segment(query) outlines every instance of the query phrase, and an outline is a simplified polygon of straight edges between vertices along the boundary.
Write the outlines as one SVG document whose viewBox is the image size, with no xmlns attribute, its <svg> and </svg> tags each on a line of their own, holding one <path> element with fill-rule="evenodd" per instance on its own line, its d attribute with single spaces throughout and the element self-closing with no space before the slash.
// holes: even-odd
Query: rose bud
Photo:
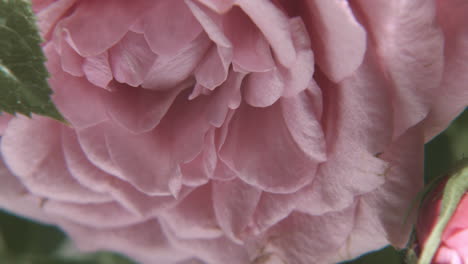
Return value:
<svg viewBox="0 0 468 264">
<path fill-rule="evenodd" d="M 416 232 L 421 255 L 418 263 L 423 264 L 433 263 L 436 264 L 459 264 L 468 263 L 468 194 L 466 191 L 468 184 L 468 168 L 466 160 L 460 164 L 465 163 L 465 167 L 459 165 L 459 169 L 450 176 L 448 180 L 444 180 L 428 194 L 421 207 L 416 226 Z"/>
</svg>

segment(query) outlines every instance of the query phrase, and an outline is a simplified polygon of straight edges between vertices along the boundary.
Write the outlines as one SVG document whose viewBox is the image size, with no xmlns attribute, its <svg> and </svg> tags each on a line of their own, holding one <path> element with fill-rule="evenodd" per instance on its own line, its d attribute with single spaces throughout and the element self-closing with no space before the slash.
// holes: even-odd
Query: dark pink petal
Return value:
<svg viewBox="0 0 468 264">
<path fill-rule="evenodd" d="M 183 0 L 172 0 L 170 1 L 154 1 L 153 6 L 144 15 L 141 22 L 143 27 L 145 37 L 152 51 L 159 55 L 174 55 L 196 38 L 203 30 Z"/>
<path fill-rule="evenodd" d="M 111 69 L 109 63 L 108 52 L 106 51 L 102 53 L 94 56 L 86 57 L 83 64 L 83 70 L 87 79 L 93 84 L 99 87 L 103 88 L 107 88 L 108 85 L 113 78 Z"/>
<path fill-rule="evenodd" d="M 283 66 L 288 67 L 296 60 L 296 52 L 293 43 L 289 26 L 289 21 L 286 15 L 280 10 L 269 0 L 238 0 L 237 3 L 242 9 L 252 20 L 258 27 L 270 44 L 274 52 L 276 57 Z"/>
<path fill-rule="evenodd" d="M 169 109 L 177 96 L 181 90 L 187 88 L 187 84 L 182 84 L 170 90 L 164 91 L 155 91 L 132 87 L 128 85 L 114 82 L 111 85 L 111 91 L 103 94 L 102 99 L 103 104 L 110 118 L 124 128 L 135 133 L 141 133 L 150 131 L 158 125 Z"/>
<path fill-rule="evenodd" d="M 261 195 L 262 191 L 252 186 L 248 185 L 239 179 L 235 179 L 230 181 L 213 181 L 212 185 L 213 191 L 212 197 L 215 215 L 218 222 L 227 237 L 240 243 L 244 237 L 245 230 L 252 220 L 252 216 L 256 208 Z"/>
<path fill-rule="evenodd" d="M 31 119 L 24 117 L 18 117 L 11 121 L 7 129 L 2 137 L 1 148 L 5 162 L 10 169 L 22 182 L 30 191 L 37 195 L 52 199 L 63 201 L 70 201 L 78 203 L 89 203 L 109 201 L 110 196 L 103 194 L 94 192 L 85 188 L 72 178 L 66 166 L 62 149 L 60 131 L 61 124 L 46 118 L 35 116 Z"/>
<path fill-rule="evenodd" d="M 400 0 L 396 1 L 360 1 L 360 6 L 367 15 L 367 25 L 376 44 L 376 51 L 392 87 L 392 97 L 394 112 L 394 126 L 393 137 L 395 138 L 402 134 L 409 128 L 415 125 L 426 117 L 430 109 L 431 102 L 434 100 L 437 89 L 441 85 L 444 62 L 444 38 L 443 33 L 436 20 L 436 1 L 415 0 Z"/>
<path fill-rule="evenodd" d="M 144 263 L 175 263 L 192 257 L 184 251 L 175 249 L 168 240 L 162 230 L 160 225 L 156 219 L 152 219 L 145 222 L 125 227 L 105 229 L 101 229 L 91 228 L 68 222 L 62 222 L 61 225 L 77 244 L 80 249 L 85 251 L 110 250 L 122 253 Z M 94 239 L 89 239 L 91 237 Z"/>
<path fill-rule="evenodd" d="M 109 50 L 109 59 L 113 75 L 118 82 L 123 83 L 136 87 L 142 84 L 146 75 L 153 64 L 157 56 L 156 54 L 152 53 L 142 34 L 128 32 L 121 41 Z"/>
<path fill-rule="evenodd" d="M 287 193 L 296 191 L 312 181 L 317 164 L 324 160 L 323 149 L 323 133 L 311 109 L 307 107 L 305 93 L 293 98 L 281 101 L 267 108 L 254 108 L 247 105 L 242 105 L 230 121 L 226 139 L 220 150 L 220 157 L 244 181 L 263 190 L 278 193 Z M 302 119 L 285 120 L 288 118 L 293 118 L 293 114 L 299 109 L 304 109 L 311 112 Z M 301 132 L 311 128 L 314 129 L 301 135 L 296 131 L 299 127 Z"/>
<path fill-rule="evenodd" d="M 100 54 L 118 42 L 127 32 L 130 26 L 135 22 L 139 15 L 148 8 L 152 1 L 140 0 L 131 1 L 123 0 L 104 0 L 100 1 L 81 1 L 77 8 L 69 17 L 65 18 L 63 26 L 69 33 L 71 42 L 81 56 L 92 56 Z"/>
<path fill-rule="evenodd" d="M 353 74 L 363 61 L 366 50 L 367 37 L 365 29 L 359 23 L 356 19 L 349 5 L 348 1 L 332 0 L 320 0 L 316 1 L 304 1 L 304 6 L 301 7 L 306 25 L 308 25 L 315 57 L 319 67 L 332 82 L 339 82 L 349 75 Z"/>
<path fill-rule="evenodd" d="M 213 208 L 213 202 L 211 194 L 211 184 L 206 184 L 206 185 L 199 187 L 182 200 L 177 206 L 168 210 L 161 215 L 165 222 L 167 227 L 180 239 L 212 239 L 224 235 L 217 223 Z"/>
<path fill-rule="evenodd" d="M 251 72 L 263 72 L 271 70 L 276 66 L 272 56 L 268 42 L 256 26 L 244 12 L 238 8 L 234 8 L 223 18 L 223 26 L 227 37 L 229 38 L 233 45 L 233 64 L 236 64 L 246 71 Z"/>
<path fill-rule="evenodd" d="M 208 49 L 210 48 L 211 44 L 206 34 L 201 34 L 200 36 L 183 49 L 175 56 L 159 56 L 155 61 L 145 78 L 145 79 L 141 87 L 152 90 L 166 90 L 174 87 L 190 77 L 196 67 L 203 58 Z"/>
</svg>

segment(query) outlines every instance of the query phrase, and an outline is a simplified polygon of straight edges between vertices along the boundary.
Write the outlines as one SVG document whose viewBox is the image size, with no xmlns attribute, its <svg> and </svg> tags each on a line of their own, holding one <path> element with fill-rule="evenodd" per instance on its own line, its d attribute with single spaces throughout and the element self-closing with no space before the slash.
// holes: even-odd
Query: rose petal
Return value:
<svg viewBox="0 0 468 264">
<path fill-rule="evenodd" d="M 136 134 L 147 132 L 155 128 L 166 114 L 177 96 L 181 90 L 187 88 L 187 84 L 182 84 L 167 91 L 155 91 L 144 89 L 137 89 L 124 84 L 114 83 L 112 85 L 112 91 L 103 95 L 102 100 L 103 104 L 106 109 L 109 116 L 120 125 L 124 128 Z"/>
<path fill-rule="evenodd" d="M 427 141 L 445 129 L 453 119 L 467 107 L 468 97 L 468 89 L 466 89 L 466 83 L 468 83 L 468 76 L 466 73 L 468 70 L 468 49 L 466 48 L 468 44 L 468 33 L 467 29 L 464 25 L 468 23 L 466 14 L 468 11 L 468 4 L 463 1 L 438 1 L 437 11 L 439 12 L 437 18 L 444 32 L 445 41 L 444 42 L 444 51 L 445 63 L 442 84 L 438 87 L 437 94 L 432 94 L 433 101 L 431 107 L 431 111 L 425 121 L 425 137 Z"/>
<path fill-rule="evenodd" d="M 297 119 L 286 122 L 286 118 L 292 118 L 298 106 L 306 108 L 304 94 L 301 94 L 294 98 L 279 102 L 265 109 L 253 108 L 247 105 L 242 105 L 230 121 L 226 140 L 220 150 L 220 158 L 244 181 L 263 190 L 278 193 L 288 193 L 296 191 L 311 181 L 318 163 L 323 160 L 312 159 L 309 154 L 314 153 L 313 157 L 322 157 L 323 145 L 314 145 L 323 135 L 319 125 L 312 112 L 304 119 Z M 314 128 L 306 138 L 295 134 L 294 126 Z M 300 138 L 311 143 L 302 147 L 303 142 L 297 142 Z M 258 164 L 269 164 L 263 167 Z M 313 149 L 307 149 L 312 145 Z M 292 107 L 295 102 L 297 106 Z"/>
<path fill-rule="evenodd" d="M 413 126 L 425 118 L 429 112 L 431 103 L 435 99 L 434 95 L 441 83 L 444 64 L 444 38 L 443 33 L 436 20 L 436 1 L 419 1 L 399 0 L 397 1 L 361 1 L 360 6 L 368 16 L 368 27 L 372 33 L 373 38 L 376 44 L 376 50 L 380 59 L 380 64 L 384 67 L 393 89 L 394 121 L 395 125 L 393 135 L 395 139 L 409 128 Z"/>
<path fill-rule="evenodd" d="M 99 99 L 100 98 L 100 94 L 103 90 L 91 84 L 84 78 L 78 78 L 65 73 L 61 70 L 60 59 L 52 44 L 49 44 L 43 47 L 48 59 L 46 64 L 51 76 L 49 83 L 54 91 L 52 97 L 61 114 L 77 129 L 85 128 L 94 125 L 107 119 L 107 116 L 103 107 Z M 68 88 L 73 87 L 73 89 Z"/>
<path fill-rule="evenodd" d="M 123 83 L 136 87 L 142 84 L 146 75 L 156 59 L 157 55 L 152 53 L 142 34 L 128 32 L 121 41 L 109 50 L 109 59 L 113 75 L 118 82 Z"/>
<path fill-rule="evenodd" d="M 108 55 L 107 51 L 98 55 L 85 58 L 83 65 L 83 70 L 87 79 L 93 84 L 99 87 L 103 88 L 107 88 L 108 85 L 113 78 L 112 72 L 109 64 Z"/>
<path fill-rule="evenodd" d="M 279 62 L 286 67 L 290 66 L 296 60 L 296 52 L 293 43 L 289 26 L 289 21 L 285 14 L 280 11 L 271 1 L 265 0 L 238 0 L 237 3 L 242 9 L 252 20 L 258 27 L 270 44 Z"/>
<path fill-rule="evenodd" d="M 201 34 L 200 36 L 183 49 L 175 56 L 159 56 L 155 61 L 150 70 L 147 74 L 141 87 L 152 90 L 166 90 L 174 87 L 186 80 L 193 72 L 195 68 L 202 59 L 209 48 L 211 44 L 208 38 L 205 34 Z"/>
<path fill-rule="evenodd" d="M 303 1 L 304 4 L 301 8 L 305 22 L 309 27 L 312 44 L 317 63 L 325 75 L 333 82 L 339 82 L 356 71 L 363 61 L 367 46 L 367 37 L 365 29 L 359 23 L 356 19 L 349 5 L 348 1 L 331 0 L 320 0 L 318 1 Z"/>
<path fill-rule="evenodd" d="M 119 228 L 103 229 L 99 229 L 91 228 L 67 222 L 61 224 L 65 230 L 72 238 L 81 250 L 90 251 L 94 252 L 98 250 L 110 250 L 122 253 L 144 263 L 172 263 L 182 261 L 192 257 L 183 251 L 175 249 L 170 243 L 164 234 L 157 220 L 152 219 L 142 223 Z M 94 237 L 90 241 L 89 237 Z"/>
<path fill-rule="evenodd" d="M 244 183 L 240 179 L 235 179 L 230 181 L 213 181 L 213 192 L 212 197 L 215 215 L 218 222 L 225 234 L 232 240 L 242 244 L 243 234 L 246 228 L 250 223 L 258 202 L 262 193 L 262 191 Z"/>
<path fill-rule="evenodd" d="M 152 8 L 146 12 L 142 20 L 144 35 L 152 51 L 159 55 L 174 55 L 196 38 L 203 30 L 183 0 L 172 0 L 170 1 L 155 1 Z"/>
<path fill-rule="evenodd" d="M 219 237 L 223 235 L 222 231 L 218 226 L 213 209 L 213 201 L 211 195 L 211 184 L 206 184 L 206 185 L 199 187 L 190 194 L 175 207 L 163 213 L 162 216 L 168 228 L 180 239 L 211 239 Z"/>
<path fill-rule="evenodd" d="M 105 0 L 103 1 L 82 1 L 71 15 L 64 19 L 63 27 L 69 32 L 71 44 L 81 56 L 91 56 L 100 54 L 118 42 L 127 32 L 130 27 L 142 12 L 146 10 L 152 1 L 138 0 L 133 1 L 119 0 L 113 0 L 111 1 Z M 101 41 L 96 41 L 97 38 Z"/>
<path fill-rule="evenodd" d="M 263 35 L 247 15 L 238 8 L 233 8 L 228 14 L 224 16 L 223 22 L 223 26 L 226 36 L 229 38 L 233 45 L 233 63 L 238 65 L 249 72 L 264 72 L 273 69 L 275 65 L 268 43 Z"/>
<path fill-rule="evenodd" d="M 2 137 L 1 148 L 5 162 L 10 169 L 30 191 L 37 195 L 52 199 L 63 201 L 70 201 L 78 203 L 92 203 L 110 201 L 107 195 L 93 192 L 83 187 L 71 177 L 66 167 L 61 144 L 60 125 L 58 122 L 38 116 L 34 116 L 32 120 L 25 117 L 17 117 L 11 121 L 5 133 Z M 30 136 L 35 134 L 35 138 Z"/>
</svg>

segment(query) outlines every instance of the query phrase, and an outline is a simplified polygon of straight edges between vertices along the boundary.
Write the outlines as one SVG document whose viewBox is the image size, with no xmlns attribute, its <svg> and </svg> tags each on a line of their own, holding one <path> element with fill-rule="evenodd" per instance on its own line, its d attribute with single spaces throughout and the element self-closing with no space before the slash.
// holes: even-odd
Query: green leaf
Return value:
<svg viewBox="0 0 468 264">
<path fill-rule="evenodd" d="M 30 116 L 33 113 L 48 116 L 61 121 L 65 121 L 54 105 L 50 98 L 52 91 L 47 83 L 48 73 L 44 65 L 45 59 L 40 45 L 42 41 L 39 35 L 38 30 L 35 24 L 35 19 L 31 9 L 30 1 L 22 0 L 0 0 L 0 110 L 11 114 L 18 113 Z"/>
</svg>

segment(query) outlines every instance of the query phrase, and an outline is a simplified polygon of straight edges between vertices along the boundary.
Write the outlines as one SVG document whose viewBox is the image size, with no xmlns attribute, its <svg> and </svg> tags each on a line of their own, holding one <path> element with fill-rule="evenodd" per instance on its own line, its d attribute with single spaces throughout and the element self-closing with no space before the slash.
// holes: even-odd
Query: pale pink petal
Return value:
<svg viewBox="0 0 468 264">
<path fill-rule="evenodd" d="M 1 148 L 5 162 L 14 175 L 15 174 L 27 188 L 36 195 L 40 195 L 46 198 L 64 201 L 72 201 L 78 203 L 90 203 L 108 201 L 110 197 L 104 194 L 93 192 L 85 188 L 72 178 L 66 166 L 61 145 L 61 139 L 60 130 L 61 124 L 46 118 L 35 116 L 31 119 L 22 117 L 17 117 L 11 121 L 1 140 Z"/>
<path fill-rule="evenodd" d="M 322 157 L 323 145 L 316 145 L 311 149 L 307 149 L 323 136 L 321 129 L 312 113 L 305 118 L 286 121 L 286 118 L 292 118 L 292 114 L 296 111 L 295 107 L 306 107 L 302 98 L 306 94 L 302 94 L 288 101 L 281 101 L 267 108 L 254 108 L 247 105 L 242 105 L 230 121 L 226 139 L 220 150 L 221 159 L 244 181 L 263 190 L 272 192 L 283 193 L 293 192 L 311 182 L 318 164 L 321 160 L 311 158 L 310 153 L 315 153 L 312 157 Z M 306 128 L 314 128 L 307 136 L 298 134 L 292 130 L 297 127 Z M 310 142 L 303 148 L 303 142 Z M 304 140 L 301 144 L 295 140 Z M 291 107 L 294 102 L 299 105 Z"/>
<path fill-rule="evenodd" d="M 349 5 L 348 1 L 334 0 L 319 0 L 317 1 L 303 1 L 304 5 L 301 8 L 305 18 L 305 22 L 308 26 L 316 60 L 320 68 L 329 79 L 334 82 L 338 82 L 349 76 L 360 66 L 363 61 L 366 50 L 367 36 L 365 29 L 359 23 L 356 19 Z"/>
<path fill-rule="evenodd" d="M 223 18 L 223 26 L 227 37 L 229 38 L 233 45 L 233 63 L 238 65 L 245 70 L 249 72 L 263 72 L 271 70 L 276 66 L 272 56 L 269 45 L 262 33 L 258 29 L 256 26 L 244 12 L 238 8 L 234 8 Z"/>
<path fill-rule="evenodd" d="M 367 26 L 372 33 L 372 37 L 376 45 L 377 54 L 392 87 L 392 98 L 394 110 L 394 126 L 393 137 L 396 138 L 410 128 L 425 118 L 430 110 L 430 106 L 435 97 L 435 93 L 441 84 L 444 64 L 444 38 L 443 33 L 436 20 L 436 2 L 421 0 L 399 0 L 395 1 L 360 1 L 360 6 L 367 15 Z"/>
<path fill-rule="evenodd" d="M 402 248 L 406 245 L 415 215 L 411 213 L 411 204 L 414 200 L 421 189 L 423 184 L 422 170 L 424 144 L 420 127 L 416 127 L 409 130 L 403 135 L 383 153 L 380 157 L 391 165 L 384 176 L 386 182 L 378 188 L 371 192 L 361 195 L 358 200 L 358 207 L 355 216 L 355 226 L 349 236 L 347 242 L 340 251 L 343 257 L 348 258 L 353 258 L 369 250 L 384 246 L 390 242 L 393 245 L 398 248 Z"/>
<path fill-rule="evenodd" d="M 201 3 L 202 3 L 207 6 L 216 11 L 219 13 L 224 13 L 231 8 L 234 3 L 237 1 L 235 0 L 196 0 Z"/>
<path fill-rule="evenodd" d="M 43 210 L 47 213 L 53 216 L 57 216 L 79 224 L 97 228 L 112 228 L 121 227 L 141 222 L 143 219 L 139 216 L 128 211 L 117 203 L 116 202 L 112 202 L 93 204 L 80 204 L 69 202 L 64 202 L 49 200 L 43 204 Z"/>
<path fill-rule="evenodd" d="M 128 32 L 121 41 L 109 50 L 109 59 L 112 70 L 113 76 L 118 82 L 127 84 L 136 87 L 142 84 L 146 75 L 153 64 L 157 56 L 156 54 L 152 53 L 142 34 Z"/>
<path fill-rule="evenodd" d="M 468 19 L 466 15 L 468 11 L 468 2 L 458 0 L 456 1 L 437 1 L 438 5 L 437 7 L 438 13 L 437 18 L 444 31 L 445 42 L 444 43 L 444 53 L 445 61 L 443 79 L 436 93 L 432 95 L 433 101 L 431 107 L 431 111 L 424 122 L 425 126 L 425 137 L 427 141 L 445 129 L 453 119 L 467 107 L 468 103 L 468 90 L 466 85 L 468 82 L 468 59 L 468 30 L 466 26 Z"/>
<path fill-rule="evenodd" d="M 148 132 L 136 135 L 116 126 L 110 126 L 105 132 L 106 140 L 110 155 L 113 161 L 122 172 L 122 178 L 130 183 L 139 190 L 150 195 L 176 195 L 180 189 L 181 185 L 181 174 L 175 160 L 171 159 L 171 156 L 167 154 L 173 150 L 171 144 L 172 142 L 166 139 L 166 134 L 162 135 L 157 132 Z"/>
<path fill-rule="evenodd" d="M 282 95 L 286 97 L 293 96 L 308 88 L 313 78 L 314 68 L 314 56 L 312 51 L 308 33 L 306 28 L 302 20 L 298 18 L 290 19 L 290 25 L 295 49 L 296 47 L 297 54 L 296 61 L 291 66 L 287 68 L 281 65 L 278 65 L 280 71 L 283 78 L 284 86 L 284 90 Z"/>
<path fill-rule="evenodd" d="M 443 246 L 439 248 L 439 249 L 434 257 L 433 263 L 440 264 L 464 264 L 466 259 L 461 259 L 461 257 L 457 251 L 453 249 Z"/>
<path fill-rule="evenodd" d="M 238 0 L 237 3 L 242 9 L 252 20 L 258 27 L 270 44 L 274 52 L 276 57 L 280 62 L 280 63 L 286 67 L 290 66 L 296 59 L 296 52 L 293 43 L 289 26 L 289 21 L 285 14 L 279 9 L 269 0 Z"/>
<path fill-rule="evenodd" d="M 112 72 L 109 63 L 108 52 L 106 51 L 98 55 L 86 57 L 83 64 L 83 70 L 88 81 L 97 86 L 103 88 L 107 88 L 108 85 L 113 78 Z"/>
<path fill-rule="evenodd" d="M 99 229 L 91 228 L 68 222 L 62 222 L 61 225 L 74 241 L 81 250 L 87 251 L 108 250 L 116 251 L 129 256 L 144 263 L 173 263 L 187 259 L 192 257 L 185 252 L 174 248 L 165 236 L 157 220 L 152 219 L 145 222 L 125 227 L 106 229 Z M 89 239 L 91 237 L 94 239 Z"/>
<path fill-rule="evenodd" d="M 200 62 L 211 45 L 209 39 L 205 34 L 201 34 L 200 36 L 183 49 L 175 56 L 159 56 L 155 61 L 145 78 L 142 87 L 152 90 L 167 90 L 181 83 L 188 78 L 189 78 L 198 64 Z"/>
<path fill-rule="evenodd" d="M 265 235 L 266 244 L 263 250 L 262 254 L 272 253 L 277 254 L 281 259 L 286 260 L 288 264 L 319 263 L 333 263 L 330 260 L 345 241 L 346 236 L 352 229 L 354 224 L 353 217 L 355 206 L 351 206 L 344 210 L 323 215 L 314 216 L 300 213 L 293 213 L 287 218 L 270 229 Z"/>
<path fill-rule="evenodd" d="M 37 10 L 37 9 L 41 9 L 37 14 L 37 20 L 39 29 L 42 36 L 47 39 L 50 35 L 56 24 L 66 13 L 75 3 L 78 0 L 59 0 L 61 1 L 56 1 L 52 3 L 49 1 L 33 1 L 33 8 Z"/>
<path fill-rule="evenodd" d="M 285 88 L 285 84 L 280 72 L 275 67 L 273 70 L 265 72 L 257 73 L 252 73 L 247 76 L 243 85 L 244 89 L 244 94 L 243 94 L 245 102 L 252 106 L 257 107 L 265 107 L 270 106 L 274 103 L 280 98 L 283 93 Z"/>
<path fill-rule="evenodd" d="M 0 112 L 0 136 L 2 136 L 7 127 L 9 122 L 13 117 L 12 115 L 2 112 Z"/>
<path fill-rule="evenodd" d="M 122 172 L 111 159 L 108 148 L 106 142 L 105 133 L 109 126 L 108 121 L 100 124 L 84 129 L 77 131 L 78 136 L 80 145 L 84 153 L 90 162 L 95 166 L 105 172 L 123 179 Z"/>
<path fill-rule="evenodd" d="M 166 114 L 177 96 L 181 90 L 187 88 L 187 84 L 182 84 L 170 90 L 164 91 L 155 91 L 144 89 L 138 89 L 125 84 L 121 84 L 114 82 L 111 85 L 111 91 L 102 96 L 102 101 L 110 118 L 120 125 L 124 128 L 135 133 L 140 133 L 147 132 L 155 128 Z"/>
<path fill-rule="evenodd" d="M 136 189 L 126 182 L 119 179 L 114 176 L 110 175 L 99 169 L 90 162 L 81 149 L 77 138 L 72 131 L 68 130 L 62 132 L 64 153 L 67 165 L 71 174 L 79 183 L 93 191 L 110 194 L 113 198 L 130 211 L 137 215 L 145 216 L 154 215 L 155 213 L 174 205 L 176 201 L 173 197 L 165 196 L 148 196 L 140 192 Z M 105 138 L 101 143 L 96 145 L 105 145 Z"/>
<path fill-rule="evenodd" d="M 249 258 L 244 247 L 234 243 L 225 237 L 223 237 L 212 239 L 181 239 L 174 234 L 167 226 L 167 223 L 163 222 L 163 229 L 168 239 L 174 246 L 191 254 L 194 256 L 203 260 L 207 263 L 223 263 L 230 264 L 249 263 Z"/>
<path fill-rule="evenodd" d="M 227 48 L 212 46 L 195 70 L 195 76 L 197 83 L 210 90 L 214 90 L 215 87 L 217 87 L 226 81 L 232 56 L 232 50 Z"/>
<path fill-rule="evenodd" d="M 190 9 L 195 17 L 201 25 L 205 32 L 214 43 L 218 46 L 226 48 L 231 48 L 232 44 L 225 34 L 222 25 L 222 17 L 218 14 L 201 5 L 197 4 L 191 0 L 186 0 L 186 4 Z"/>
<path fill-rule="evenodd" d="M 84 59 L 84 58 L 79 55 L 66 41 L 61 41 L 60 52 L 61 52 L 60 57 L 62 67 L 63 71 L 64 71 L 74 76 L 78 77 L 82 77 L 85 73 L 83 69 Z"/>
<path fill-rule="evenodd" d="M 228 79 L 223 83 L 221 87 L 217 88 L 210 96 L 211 98 L 209 110 L 207 112 L 207 117 L 211 125 L 217 127 L 221 127 L 226 120 L 229 110 L 233 109 L 237 109 L 240 105 L 242 100 L 241 97 L 241 86 L 244 80 L 245 74 L 235 72 L 231 71 L 228 76 Z"/>
<path fill-rule="evenodd" d="M 180 239 L 212 239 L 224 235 L 217 223 L 213 208 L 213 202 L 211 194 L 212 184 L 206 184 L 206 185 L 199 187 L 186 197 L 175 207 L 163 213 L 161 216 L 164 220 L 168 228 Z"/>
<path fill-rule="evenodd" d="M 49 79 L 49 83 L 54 91 L 52 98 L 61 113 L 75 128 L 80 129 L 94 125 L 107 119 L 107 116 L 103 107 L 100 101 L 100 94 L 103 90 L 91 84 L 84 78 L 75 77 L 64 72 L 61 69 L 59 56 L 54 49 L 53 44 L 49 44 L 43 48 L 48 58 L 46 64 L 51 76 Z"/>
<path fill-rule="evenodd" d="M 69 33 L 71 42 L 79 54 L 83 56 L 92 56 L 100 54 L 118 42 L 127 32 L 129 28 L 136 20 L 141 13 L 146 10 L 152 1 L 140 0 L 129 1 L 125 0 L 116 0 L 110 1 L 107 0 L 103 1 L 81 1 L 76 9 L 69 17 L 65 18 L 63 26 Z"/>
<path fill-rule="evenodd" d="M 0 208 L 13 212 L 22 216 L 31 218 L 44 223 L 53 223 L 51 217 L 44 212 L 41 207 L 44 201 L 44 197 L 37 196 L 30 193 L 23 185 L 20 180 L 11 173 L 4 163 L 4 158 L 0 155 L 0 182 L 3 184 L 0 184 Z"/>
<path fill-rule="evenodd" d="M 187 163 L 181 165 L 181 170 L 183 177 L 183 184 L 189 186 L 195 187 L 206 184 L 212 176 L 214 172 L 216 165 L 217 159 L 217 155 L 214 143 L 214 130 L 210 130 L 206 135 L 205 138 L 203 151 L 193 160 Z"/>
<path fill-rule="evenodd" d="M 203 30 L 183 0 L 172 0 L 170 1 L 154 1 L 153 7 L 148 10 L 144 15 L 141 22 L 143 26 L 144 35 L 152 51 L 159 55 L 174 55 L 196 38 Z"/>
<path fill-rule="evenodd" d="M 252 216 L 256 208 L 262 193 L 262 191 L 237 179 L 230 181 L 213 181 L 212 187 L 213 191 L 212 197 L 215 215 L 217 220 L 225 235 L 234 241 L 240 243 L 244 237 L 245 230 L 252 220 Z"/>
</svg>

